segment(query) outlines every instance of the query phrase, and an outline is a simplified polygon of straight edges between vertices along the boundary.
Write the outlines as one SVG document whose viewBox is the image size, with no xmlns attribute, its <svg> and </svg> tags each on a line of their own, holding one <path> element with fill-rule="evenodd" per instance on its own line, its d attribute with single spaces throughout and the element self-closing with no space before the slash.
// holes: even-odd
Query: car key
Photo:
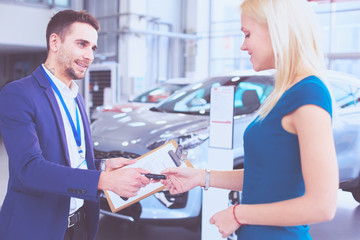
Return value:
<svg viewBox="0 0 360 240">
<path fill-rule="evenodd" d="M 145 177 L 156 180 L 166 179 L 166 175 L 162 174 L 157 174 L 147 173 L 149 174 L 144 174 Z"/>
<path fill-rule="evenodd" d="M 145 177 L 156 180 L 165 179 L 166 179 L 166 175 L 162 174 L 154 174 L 150 173 L 148 174 L 143 174 Z M 126 201 L 130 198 L 124 197 L 120 197 L 125 201 Z"/>
</svg>

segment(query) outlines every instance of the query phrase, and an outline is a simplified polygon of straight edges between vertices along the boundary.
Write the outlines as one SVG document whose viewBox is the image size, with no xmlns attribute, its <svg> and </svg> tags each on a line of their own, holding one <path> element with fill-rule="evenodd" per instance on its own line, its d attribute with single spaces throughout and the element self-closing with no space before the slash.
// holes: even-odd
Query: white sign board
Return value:
<svg viewBox="0 0 360 240">
<path fill-rule="evenodd" d="M 233 149 L 233 141 L 234 107 L 234 96 L 235 86 L 221 86 L 219 87 L 213 87 L 211 90 L 211 97 L 210 120 L 210 128 L 209 147 L 218 148 Z"/>
<path fill-rule="evenodd" d="M 233 170 L 233 143 L 234 109 L 234 98 L 235 86 L 223 86 L 221 87 L 213 87 L 211 90 L 210 126 L 210 133 L 207 169 L 224 171 Z M 229 190 L 215 188 L 211 188 L 203 193 L 202 218 L 202 240 L 218 240 L 223 239 L 217 227 L 209 223 L 210 218 L 216 213 L 229 207 Z"/>
</svg>

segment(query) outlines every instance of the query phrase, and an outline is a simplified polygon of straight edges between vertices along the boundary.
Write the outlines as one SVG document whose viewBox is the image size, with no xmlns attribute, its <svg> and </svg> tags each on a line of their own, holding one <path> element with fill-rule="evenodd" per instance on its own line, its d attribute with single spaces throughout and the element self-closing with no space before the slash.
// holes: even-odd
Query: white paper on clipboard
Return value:
<svg viewBox="0 0 360 240">
<path fill-rule="evenodd" d="M 136 159 L 137 162 L 129 166 L 124 167 L 138 168 L 142 168 L 147 170 L 152 173 L 158 174 L 162 171 L 170 167 L 177 167 L 173 161 L 168 153 L 171 149 L 174 153 L 177 147 L 177 143 L 173 140 L 167 143 Z M 161 190 L 165 187 L 159 182 L 157 183 L 151 183 L 144 187 L 139 190 L 137 196 L 128 198 L 127 200 L 122 199 L 121 197 L 114 193 L 110 191 L 104 191 L 112 212 L 116 212 L 141 200 Z M 186 161 L 182 161 L 181 167 L 192 167 L 191 163 L 186 159 Z"/>
</svg>

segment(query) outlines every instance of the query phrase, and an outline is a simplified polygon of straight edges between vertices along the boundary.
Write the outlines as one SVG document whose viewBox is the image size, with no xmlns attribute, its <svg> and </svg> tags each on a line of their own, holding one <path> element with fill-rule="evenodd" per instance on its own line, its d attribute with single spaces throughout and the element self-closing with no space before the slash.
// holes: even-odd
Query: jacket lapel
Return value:
<svg viewBox="0 0 360 240">
<path fill-rule="evenodd" d="M 48 99 L 54 114 L 57 123 L 59 135 L 61 139 L 62 145 L 66 158 L 66 160 L 69 166 L 71 166 L 70 161 L 69 153 L 67 145 L 66 135 L 65 132 L 64 125 L 59 107 L 53 91 L 45 73 L 41 66 L 39 66 L 33 73 L 40 86 L 44 88 L 44 92 Z"/>
</svg>

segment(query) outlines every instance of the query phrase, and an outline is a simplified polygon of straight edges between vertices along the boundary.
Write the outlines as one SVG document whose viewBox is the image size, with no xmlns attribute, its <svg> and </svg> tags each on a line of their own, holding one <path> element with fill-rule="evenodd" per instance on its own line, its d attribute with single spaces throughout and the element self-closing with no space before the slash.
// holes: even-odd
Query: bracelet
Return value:
<svg viewBox="0 0 360 240">
<path fill-rule="evenodd" d="M 206 172 L 206 176 L 204 190 L 208 191 L 207 190 L 209 189 L 210 185 L 210 170 L 206 169 L 205 172 Z"/>
<path fill-rule="evenodd" d="M 234 218 L 238 225 L 242 226 L 246 224 L 244 224 L 240 223 L 236 217 L 235 213 L 236 207 L 240 204 L 236 204 L 233 208 L 233 214 Z"/>
</svg>

